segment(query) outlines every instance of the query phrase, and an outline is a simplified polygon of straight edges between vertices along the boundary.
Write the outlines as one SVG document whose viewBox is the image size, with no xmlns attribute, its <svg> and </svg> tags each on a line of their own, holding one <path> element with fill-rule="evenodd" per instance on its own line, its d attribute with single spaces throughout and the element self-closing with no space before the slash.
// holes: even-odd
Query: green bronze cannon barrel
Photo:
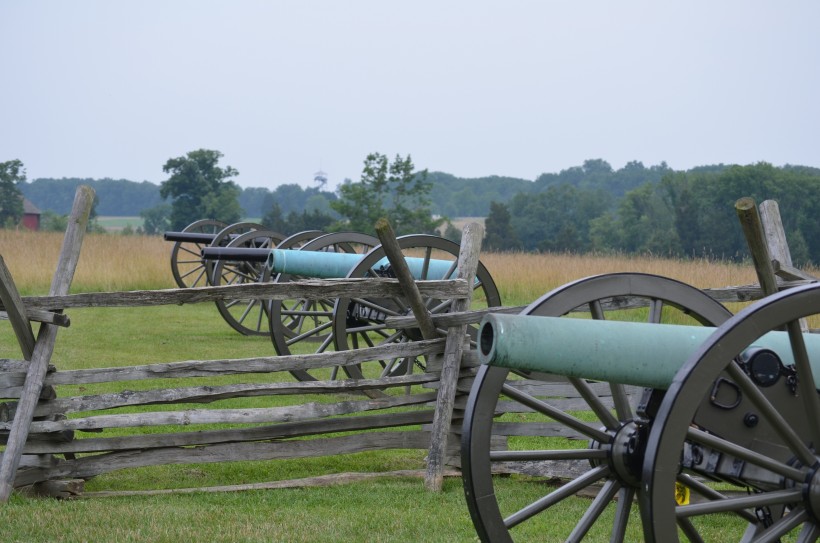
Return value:
<svg viewBox="0 0 820 543">
<path fill-rule="evenodd" d="M 352 253 L 309 251 L 276 249 L 269 251 L 267 264 L 273 273 L 285 273 L 293 275 L 300 275 L 318 278 L 344 278 L 363 259 L 364 255 Z M 455 276 L 456 271 L 455 262 L 442 260 L 407 257 L 406 261 L 414 278 L 441 279 L 448 279 Z M 371 268 L 377 272 L 383 271 L 388 277 L 390 265 L 387 258 L 382 258 Z"/>
<path fill-rule="evenodd" d="M 661 389 L 667 389 L 678 371 L 688 359 L 713 332 L 716 328 L 677 325 L 516 315 L 490 314 L 483 319 L 479 332 L 479 359 L 484 364 L 518 370 L 558 374 L 566 376 Z M 785 332 L 773 331 L 763 336 L 745 351 L 744 360 L 756 360 L 760 379 L 765 379 L 767 373 L 776 371 L 779 366 L 772 366 L 778 358 L 783 366 L 792 366 L 794 362 L 788 336 Z M 820 336 L 813 334 L 803 334 L 811 361 L 820 361 Z M 820 365 L 812 373 L 820 377 Z M 820 390 L 820 384 L 815 377 L 815 386 Z"/>
</svg>

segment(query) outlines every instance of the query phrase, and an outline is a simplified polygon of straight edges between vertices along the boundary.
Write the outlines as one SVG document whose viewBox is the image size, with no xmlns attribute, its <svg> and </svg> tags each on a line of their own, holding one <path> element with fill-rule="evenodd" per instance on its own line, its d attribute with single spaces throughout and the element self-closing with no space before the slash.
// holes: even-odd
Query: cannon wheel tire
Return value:
<svg viewBox="0 0 820 543">
<path fill-rule="evenodd" d="M 418 328 L 404 329 L 394 329 L 384 323 L 382 317 L 412 315 L 409 303 L 402 297 L 385 299 L 342 298 L 336 301 L 333 314 L 333 337 L 336 350 L 357 349 L 392 343 L 401 343 L 423 339 Z M 421 280 L 430 279 L 447 279 L 455 277 L 460 247 L 457 243 L 437 236 L 427 235 L 408 235 L 397 238 L 399 245 L 406 257 L 423 259 Z M 357 365 L 345 366 L 344 370 L 350 378 L 358 379 L 397 376 L 411 374 L 416 366 L 424 372 L 426 361 L 421 357 L 371 361 Z M 473 290 L 472 309 L 483 309 L 501 306 L 500 294 L 487 268 L 479 261 Z M 373 268 L 386 257 L 384 251 L 379 245 L 348 273 L 348 278 L 382 277 L 382 272 Z M 454 299 L 424 299 L 425 305 L 433 316 L 450 312 Z M 448 268 L 442 278 L 429 275 L 428 263 L 432 260 L 446 261 Z M 468 331 L 473 342 L 477 332 L 477 326 L 469 326 Z M 438 329 L 440 336 L 445 338 L 447 329 Z M 362 312 L 376 316 L 363 316 Z M 376 397 L 380 391 L 373 391 Z"/>
<path fill-rule="evenodd" d="M 325 234 L 325 232 L 317 230 L 309 230 L 305 231 L 302 231 L 287 237 L 276 246 L 277 249 L 298 249 L 307 243 Z"/>
<path fill-rule="evenodd" d="M 299 298 L 290 300 L 272 300 L 270 307 L 270 336 L 277 355 L 304 354 L 311 352 L 320 353 L 332 348 L 332 337 L 330 331 L 333 312 L 334 299 L 308 299 Z M 355 232 L 336 232 L 315 237 L 300 246 L 298 250 L 313 251 L 355 253 L 364 255 L 379 243 L 377 237 Z M 312 381 L 324 378 L 320 371 L 300 370 L 292 370 L 291 374 L 299 381 Z M 281 273 L 272 280 L 282 283 L 310 279 L 310 277 Z M 337 370 L 333 369 L 330 379 L 335 378 Z"/>
<path fill-rule="evenodd" d="M 201 251 L 207 244 L 188 242 L 175 242 L 171 252 L 171 268 L 174 279 L 179 288 L 185 288 L 206 286 L 210 279 L 210 266 L 201 260 Z M 225 222 L 209 219 L 203 219 L 190 224 L 182 231 L 188 233 L 202 233 L 215 235 L 226 227 Z"/>
<path fill-rule="evenodd" d="M 265 336 L 269 334 L 269 299 L 246 299 L 216 300 L 215 304 L 221 316 L 233 329 L 244 335 L 255 336 Z M 270 281 L 270 273 L 264 262 L 246 262 L 219 260 L 213 264 L 212 285 L 217 286 L 243 284 Z M 272 249 L 283 240 L 284 236 L 278 232 L 262 229 L 255 229 L 230 238 L 227 248 L 236 248 Z"/>
<path fill-rule="evenodd" d="M 639 392 L 620 385 L 544 374 L 513 372 L 501 367 L 480 366 L 469 396 L 462 432 L 462 465 L 465 496 L 475 529 L 483 542 L 542 539 L 577 541 L 589 536 L 592 540 L 629 541 L 627 526 L 639 486 L 640 463 L 612 464 L 625 456 L 609 454 L 614 448 L 626 446 L 638 431 L 634 403 L 628 394 Z M 529 305 L 521 314 L 572 318 L 573 314 L 581 318 L 620 320 L 716 326 L 730 317 L 731 313 L 699 290 L 678 281 L 654 275 L 634 273 L 616 273 L 582 279 L 557 288 Z M 556 533 L 557 526 L 567 526 L 568 533 Z M 568 499 L 580 493 L 593 499 Z M 629 302 L 644 306 L 631 308 Z"/>
<path fill-rule="evenodd" d="M 812 369 L 818 355 L 806 349 L 807 334 L 802 333 L 799 319 L 820 314 L 820 285 L 812 284 L 778 293 L 747 307 L 718 328 L 678 372 L 661 405 L 649 436 L 643 468 L 643 476 L 647 490 L 641 497 L 647 541 L 676 542 L 681 537 L 693 541 L 705 538 L 702 529 L 708 529 L 708 517 L 724 526 L 721 541 L 816 541 L 820 536 L 820 456 L 816 450 L 820 439 L 820 402 Z M 755 480 L 777 480 L 776 484 L 763 485 L 751 483 L 750 477 L 738 476 L 738 493 L 727 492 L 709 502 L 678 505 L 668 497 L 688 471 L 681 471 L 681 451 L 692 446 L 740 460 L 744 473 L 754 474 Z M 791 393 L 786 393 L 782 375 L 778 382 L 756 381 L 735 362 L 738 355 L 771 330 L 785 334 L 780 359 L 791 356 L 796 370 L 796 386 Z M 718 379 L 728 380 L 736 386 L 740 398 L 748 400 L 739 414 L 744 420 L 729 422 L 732 412 L 727 410 L 719 419 L 703 420 Z M 756 415 L 754 428 L 744 428 L 749 412 Z M 728 531 L 735 518 L 740 525 L 735 535 Z M 730 423 L 732 430 L 722 433 L 716 427 Z M 757 437 L 749 440 L 742 430 Z"/>
</svg>

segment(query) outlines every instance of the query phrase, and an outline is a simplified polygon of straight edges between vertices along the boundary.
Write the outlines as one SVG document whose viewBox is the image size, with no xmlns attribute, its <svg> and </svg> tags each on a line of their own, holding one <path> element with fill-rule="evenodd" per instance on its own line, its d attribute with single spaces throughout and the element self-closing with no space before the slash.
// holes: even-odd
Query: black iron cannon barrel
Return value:
<svg viewBox="0 0 820 543">
<path fill-rule="evenodd" d="M 212 233 L 196 232 L 172 231 L 168 231 L 163 234 L 164 241 L 180 242 L 195 243 L 210 244 L 216 236 Z"/>
<path fill-rule="evenodd" d="M 230 247 L 206 247 L 201 250 L 201 255 L 204 260 L 219 260 L 241 262 L 266 262 L 272 249 L 260 248 Z"/>
</svg>

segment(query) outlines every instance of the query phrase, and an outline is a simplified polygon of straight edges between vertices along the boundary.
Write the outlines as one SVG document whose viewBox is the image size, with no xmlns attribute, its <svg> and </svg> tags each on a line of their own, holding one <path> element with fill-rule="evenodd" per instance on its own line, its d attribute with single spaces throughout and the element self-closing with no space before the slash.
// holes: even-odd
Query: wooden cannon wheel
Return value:
<svg viewBox="0 0 820 543">
<path fill-rule="evenodd" d="M 201 259 L 201 249 L 209 245 L 201 242 L 186 242 L 180 241 L 174 243 L 170 259 L 172 274 L 178 287 L 183 288 L 207 286 L 209 279 L 211 267 Z M 182 231 L 186 233 L 198 233 L 215 235 L 224 229 L 227 225 L 223 222 L 210 219 L 203 219 L 190 224 Z"/>
<path fill-rule="evenodd" d="M 659 409 L 648 439 L 643 469 L 643 483 L 646 491 L 640 495 L 647 540 L 664 543 L 678 541 L 680 536 L 692 541 L 704 540 L 710 517 L 720 524 L 720 541 L 816 541 L 820 536 L 820 456 L 816 450 L 820 441 L 820 402 L 811 363 L 818 356 L 815 349 L 805 349 L 808 341 L 818 339 L 802 333 L 798 319 L 820 314 L 820 285 L 813 284 L 780 292 L 746 308 L 719 327 L 678 372 Z M 794 360 L 777 371 L 752 372 L 747 349 L 771 330 L 787 334 L 778 357 Z M 732 478 L 720 477 L 725 484 L 716 491 L 688 474 L 701 473 L 692 459 L 696 453 L 707 457 L 732 459 Z M 679 506 L 671 498 L 678 483 L 711 500 Z M 731 390 L 739 405 L 714 405 L 718 384 Z"/>
<path fill-rule="evenodd" d="M 385 324 L 384 319 L 390 316 L 412 315 L 409 303 L 401 297 L 386 299 L 341 298 L 335 301 L 333 315 L 333 339 L 336 350 L 354 349 L 393 343 L 400 343 L 422 339 L 419 329 L 393 329 Z M 440 237 L 429 235 L 409 235 L 396 238 L 406 258 L 418 258 L 422 262 L 420 279 L 447 279 L 455 277 L 460 247 L 457 243 Z M 345 366 L 345 372 L 352 378 L 374 378 L 410 374 L 418 366 L 423 372 L 426 362 L 420 358 L 406 359 L 380 360 L 361 365 Z M 489 272 L 483 264 L 478 262 L 471 309 L 482 309 L 501 306 L 500 294 Z M 348 273 L 348 278 L 389 277 L 389 270 L 377 270 L 375 265 L 386 257 L 382 247 L 377 247 Z M 432 315 L 451 312 L 453 299 L 425 299 L 425 304 Z M 428 266 L 431 261 L 446 262 L 447 269 L 441 276 L 435 276 Z M 477 326 L 472 326 L 469 331 L 471 338 L 475 338 Z M 446 336 L 446 330 L 440 328 L 441 337 Z"/>
<path fill-rule="evenodd" d="M 640 458 L 628 451 L 642 431 L 626 386 L 532 373 L 518 373 L 499 367 L 481 366 L 471 390 L 462 431 L 462 465 L 465 495 L 473 522 L 481 541 L 503 542 L 518 539 L 579 541 L 585 537 L 620 542 L 627 541 L 626 528 L 640 484 Z M 571 318 L 577 316 L 603 319 L 716 326 L 732 315 L 722 306 L 697 289 L 674 280 L 647 274 L 619 273 L 581 279 L 550 292 L 531 304 L 523 314 Z M 579 492 L 595 497 L 586 504 L 568 499 Z M 561 525 L 573 525 L 568 533 L 556 533 L 556 518 L 562 518 Z M 509 450 L 499 450 L 497 442 L 507 437 Z M 643 302 L 643 307 L 631 308 L 629 302 Z M 560 486 L 553 485 L 558 478 L 566 482 Z M 499 478 L 505 472 L 512 477 Z"/>
<path fill-rule="evenodd" d="M 274 349 L 278 355 L 303 354 L 333 350 L 331 331 L 334 299 L 311 300 L 298 298 L 290 300 L 272 300 L 270 306 L 270 322 L 269 329 Z M 366 234 L 351 232 L 338 232 L 315 237 L 297 248 L 306 251 L 335 252 L 354 253 L 364 255 L 379 243 L 377 238 Z M 308 381 L 336 377 L 337 370 L 334 369 L 329 377 L 321 371 L 295 370 L 290 373 L 300 381 Z M 273 279 L 277 282 L 300 281 L 310 277 L 281 273 Z"/>
<path fill-rule="evenodd" d="M 307 243 L 325 234 L 325 232 L 318 230 L 309 230 L 298 232 L 287 237 L 276 246 L 277 249 L 298 249 Z"/>
<path fill-rule="evenodd" d="M 269 299 L 247 299 L 217 300 L 215 303 L 221 316 L 233 329 L 244 335 L 259 335 L 264 336 L 269 334 Z M 211 284 L 215 286 L 240 284 L 270 281 L 270 273 L 264 262 L 218 260 L 213 263 Z M 239 248 L 272 249 L 284 240 L 284 236 L 277 232 L 260 228 L 222 239 L 230 239 L 227 248 Z"/>
</svg>

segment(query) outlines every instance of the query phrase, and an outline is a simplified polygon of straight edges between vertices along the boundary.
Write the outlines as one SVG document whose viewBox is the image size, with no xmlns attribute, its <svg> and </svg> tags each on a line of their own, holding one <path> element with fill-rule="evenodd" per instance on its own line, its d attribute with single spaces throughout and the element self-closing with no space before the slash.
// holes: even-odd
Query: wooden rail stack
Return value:
<svg viewBox="0 0 820 543">
<path fill-rule="evenodd" d="M 49 296 L 20 298 L 8 272 L 0 276 L 3 287 L 3 308 L 12 322 L 25 358 L 0 365 L 0 398 L 8 398 L 0 407 L 0 432 L 7 445 L 2 457 L 4 493 L 0 498 L 6 502 L 13 487 L 32 485 L 47 493 L 65 496 L 80 492 L 83 480 L 117 469 L 150 465 L 275 459 L 344 454 L 379 449 L 428 449 L 431 445 L 429 428 L 435 417 L 441 371 L 375 378 L 293 382 L 286 373 L 297 370 L 343 367 L 371 361 L 408 357 L 435 357 L 462 347 L 448 346 L 448 341 L 464 342 L 464 337 L 441 337 L 361 349 L 316 354 L 216 360 L 192 360 L 121 367 L 61 371 L 59 361 L 48 365 L 57 325 L 45 324 L 35 343 L 28 322 L 33 318 L 65 322 L 65 316 L 52 311 L 83 307 L 107 307 L 118 308 L 202 302 L 251 296 L 271 299 L 348 297 L 352 296 L 397 297 L 406 291 L 398 280 L 324 280 L 114 293 L 67 294 L 69 281 L 54 279 L 61 287 L 51 289 Z M 201 406 L 225 399 L 332 393 L 333 400 L 284 406 L 241 408 L 209 408 Z M 412 287 L 426 297 L 469 299 L 471 282 L 463 279 L 415 282 Z M 435 442 L 437 458 L 457 457 L 457 442 L 450 431 L 452 412 L 438 418 L 439 433 L 444 437 Z M 113 383 L 118 392 L 56 398 L 54 386 Z M 250 375 L 249 382 L 215 385 L 202 383 L 202 379 L 229 375 Z M 66 240 L 74 267 L 79 252 L 79 240 Z M 75 209 L 80 232 L 85 209 Z M 46 355 L 38 357 L 44 337 L 49 341 Z M 163 380 L 174 378 L 175 388 L 162 388 Z M 138 412 L 116 412 L 121 407 L 139 407 Z M 84 190 L 78 199 L 83 201 L 94 194 Z M 196 430 L 203 423 L 220 429 Z M 140 429 L 122 436 L 122 428 Z M 179 386 L 179 379 L 192 382 L 189 386 Z M 477 323 L 480 314 L 469 319 Z"/>
</svg>

